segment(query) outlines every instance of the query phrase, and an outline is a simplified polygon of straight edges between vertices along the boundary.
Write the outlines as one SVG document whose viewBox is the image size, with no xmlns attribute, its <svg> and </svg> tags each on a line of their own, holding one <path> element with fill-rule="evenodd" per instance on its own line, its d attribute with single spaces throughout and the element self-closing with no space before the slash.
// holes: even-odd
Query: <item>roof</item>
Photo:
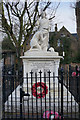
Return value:
<svg viewBox="0 0 80 120">
<path fill-rule="evenodd" d="M 78 39 L 78 37 L 77 33 L 71 33 L 63 26 L 59 31 L 58 30 L 56 35 L 61 35 L 63 32 L 65 35 L 69 35 L 72 39 Z M 55 32 L 50 32 L 50 36 L 55 34 Z"/>
</svg>

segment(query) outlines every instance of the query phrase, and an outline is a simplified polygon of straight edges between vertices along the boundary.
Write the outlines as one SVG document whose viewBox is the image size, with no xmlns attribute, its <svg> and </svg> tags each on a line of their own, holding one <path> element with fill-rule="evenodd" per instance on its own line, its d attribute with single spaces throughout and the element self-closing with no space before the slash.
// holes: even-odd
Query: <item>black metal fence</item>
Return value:
<svg viewBox="0 0 80 120">
<path fill-rule="evenodd" d="M 2 80 L 3 88 L 2 87 L 3 94 L 3 117 L 4 119 L 9 118 L 11 117 L 9 117 L 10 113 L 12 116 L 14 112 L 13 109 L 13 104 L 15 104 L 14 110 L 15 109 L 16 111 L 17 107 L 17 99 L 18 95 L 17 97 L 17 92 L 16 88 L 21 84 L 22 84 L 22 74 L 20 73 L 19 75 L 18 71 L 15 70 L 15 66 L 14 65 L 10 66 L 8 66 L 4 65 L 2 69 Z M 15 93 L 15 97 L 13 96 L 13 92 L 15 91 L 14 95 Z M 9 107 L 10 105 L 10 109 Z"/>
<path fill-rule="evenodd" d="M 55 76 L 55 74 L 49 71 L 46 73 L 42 73 L 41 71 L 38 73 L 34 73 L 31 71 L 30 73 L 26 73 L 26 77 L 22 78 L 21 76 L 16 74 L 15 70 L 12 67 L 12 73 L 8 72 L 5 72 L 8 70 L 4 68 L 3 71 L 4 71 L 3 74 L 3 119 L 33 119 L 31 120 L 36 119 L 52 119 L 52 118 L 56 120 L 57 119 L 80 119 L 80 82 L 79 69 L 77 66 L 74 70 L 70 65 L 69 70 L 67 70 L 65 71 L 62 67 L 59 71 L 59 76 Z"/>
<path fill-rule="evenodd" d="M 77 65 L 75 68 L 74 70 L 74 68 L 70 66 L 69 69 L 71 70 L 68 70 L 72 72 L 69 73 L 71 77 L 70 76 L 69 82 L 70 90 L 73 95 L 74 95 L 75 99 L 77 102 L 80 101 L 80 69 Z"/>
</svg>

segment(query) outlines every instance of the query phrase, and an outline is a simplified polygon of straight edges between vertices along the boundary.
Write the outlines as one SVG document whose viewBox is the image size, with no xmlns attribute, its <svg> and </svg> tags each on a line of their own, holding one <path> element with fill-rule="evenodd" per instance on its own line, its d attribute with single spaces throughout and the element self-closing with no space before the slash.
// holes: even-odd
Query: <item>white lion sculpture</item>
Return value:
<svg viewBox="0 0 80 120">
<path fill-rule="evenodd" d="M 32 37 L 30 44 L 32 50 L 33 49 L 43 50 L 47 51 L 49 38 L 49 21 L 46 17 L 46 13 L 44 12 L 43 11 L 42 17 L 43 18 L 39 20 L 41 21 L 38 21 L 39 28 L 37 32 L 33 35 L 33 39 Z"/>
</svg>

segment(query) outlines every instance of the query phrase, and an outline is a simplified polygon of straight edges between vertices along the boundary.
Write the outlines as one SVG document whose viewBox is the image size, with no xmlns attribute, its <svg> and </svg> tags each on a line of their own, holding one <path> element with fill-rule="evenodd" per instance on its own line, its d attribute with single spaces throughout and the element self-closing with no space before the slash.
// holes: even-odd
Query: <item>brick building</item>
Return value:
<svg viewBox="0 0 80 120">
<path fill-rule="evenodd" d="M 55 51 L 59 52 L 59 55 L 62 55 L 64 50 L 65 54 L 65 56 L 67 60 L 70 59 L 71 59 L 77 56 L 78 48 L 77 50 L 78 46 L 77 48 L 78 44 L 77 40 L 78 41 L 77 33 L 72 34 L 63 26 L 58 32 L 57 27 L 57 23 L 55 26 L 55 31 L 54 32 L 50 32 L 50 36 L 49 34 L 50 39 L 49 37 L 50 46 L 54 47 Z"/>
</svg>

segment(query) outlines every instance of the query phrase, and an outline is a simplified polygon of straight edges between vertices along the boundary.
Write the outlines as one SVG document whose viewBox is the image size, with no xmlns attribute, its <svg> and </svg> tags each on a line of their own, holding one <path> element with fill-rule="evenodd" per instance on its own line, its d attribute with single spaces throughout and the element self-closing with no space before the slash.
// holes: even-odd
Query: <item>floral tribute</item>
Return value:
<svg viewBox="0 0 80 120">
<path fill-rule="evenodd" d="M 31 89 L 32 91 L 32 95 L 38 99 L 40 98 L 44 98 L 45 96 L 48 92 L 48 88 L 46 84 L 42 82 L 36 82 L 38 83 L 34 83 Z M 40 93 L 36 92 L 38 91 L 37 88 L 40 87 Z"/>
<path fill-rule="evenodd" d="M 75 77 L 76 76 L 76 72 L 72 72 L 72 77 Z M 78 73 L 78 76 L 80 76 L 80 73 Z"/>
<path fill-rule="evenodd" d="M 47 111 L 43 113 L 43 118 L 45 118 L 49 120 L 49 119 L 54 120 L 60 120 L 61 118 L 61 116 L 57 113 L 59 112 Z"/>
</svg>

